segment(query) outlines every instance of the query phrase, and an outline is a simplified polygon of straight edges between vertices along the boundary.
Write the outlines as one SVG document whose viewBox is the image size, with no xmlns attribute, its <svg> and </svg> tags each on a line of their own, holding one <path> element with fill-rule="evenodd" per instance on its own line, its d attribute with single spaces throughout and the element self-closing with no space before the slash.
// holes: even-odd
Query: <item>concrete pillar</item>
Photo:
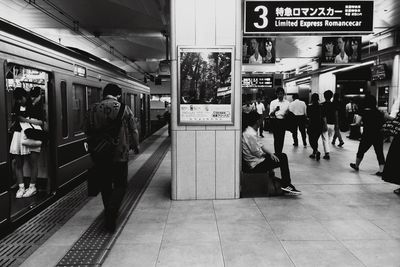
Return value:
<svg viewBox="0 0 400 267">
<path fill-rule="evenodd" d="M 393 104 L 398 97 L 400 97 L 400 92 L 399 88 L 400 84 L 400 57 L 398 54 L 394 56 L 393 61 L 393 68 L 391 82 L 392 87 L 389 95 L 389 109 L 390 111 Z"/>
<path fill-rule="evenodd" d="M 241 138 L 241 47 L 242 40 L 241 27 L 241 0 L 171 0 L 171 60 L 172 134 L 172 199 L 176 200 L 195 199 L 230 199 L 239 197 Z M 205 47 L 212 47 L 224 45 L 234 46 L 234 76 L 232 81 L 234 97 L 234 126 L 181 126 L 177 124 L 177 96 L 178 76 L 177 47 L 183 45 Z"/>
</svg>

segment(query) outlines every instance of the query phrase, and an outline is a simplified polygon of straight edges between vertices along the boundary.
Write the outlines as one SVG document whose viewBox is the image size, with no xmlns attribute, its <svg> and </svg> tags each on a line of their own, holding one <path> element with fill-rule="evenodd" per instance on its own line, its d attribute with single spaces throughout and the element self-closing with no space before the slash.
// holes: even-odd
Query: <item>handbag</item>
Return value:
<svg viewBox="0 0 400 267">
<path fill-rule="evenodd" d="M 395 119 L 391 120 L 391 119 L 385 121 L 383 125 L 381 130 L 382 132 L 385 136 L 398 136 L 400 133 L 400 113 L 398 113 Z"/>
<path fill-rule="evenodd" d="M 33 148 L 40 147 L 42 145 L 42 141 L 40 140 L 36 140 L 28 138 L 25 132 L 27 129 L 31 129 L 29 127 L 21 132 L 21 144 L 27 147 Z"/>
<path fill-rule="evenodd" d="M 28 128 L 24 131 L 27 138 L 35 140 L 39 140 L 43 142 L 48 140 L 48 133 L 44 131 L 41 129 L 33 128 L 35 127 L 31 124 L 30 124 L 32 128 Z"/>
<path fill-rule="evenodd" d="M 88 137 L 88 149 L 94 162 L 102 162 L 111 160 L 114 156 L 116 148 L 119 143 L 117 136 L 122 123 L 122 116 L 125 109 L 125 105 L 121 104 L 118 114 L 116 118 L 110 127 L 103 129 L 98 130 L 93 134 Z"/>
</svg>

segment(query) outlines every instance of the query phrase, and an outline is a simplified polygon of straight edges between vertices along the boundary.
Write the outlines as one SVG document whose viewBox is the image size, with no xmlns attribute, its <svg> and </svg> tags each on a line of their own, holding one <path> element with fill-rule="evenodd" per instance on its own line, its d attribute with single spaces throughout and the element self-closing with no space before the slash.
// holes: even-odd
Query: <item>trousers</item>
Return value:
<svg viewBox="0 0 400 267">
<path fill-rule="evenodd" d="M 276 162 L 272 160 L 268 155 L 265 159 L 265 160 L 260 163 L 254 167 L 251 171 L 257 173 L 266 173 L 270 170 L 272 170 L 279 167 L 281 172 L 282 177 L 281 178 L 281 185 L 282 187 L 286 187 L 291 184 L 290 169 L 289 171 L 288 159 L 286 154 L 284 153 L 275 153 L 274 155 L 278 157 L 279 161 L 280 162 Z"/>
<path fill-rule="evenodd" d="M 127 184 L 128 164 L 127 160 L 123 162 L 113 162 L 105 164 L 100 167 L 100 190 L 104 207 L 107 212 L 117 216 L 120 207 L 124 196 L 126 192 Z"/>
</svg>

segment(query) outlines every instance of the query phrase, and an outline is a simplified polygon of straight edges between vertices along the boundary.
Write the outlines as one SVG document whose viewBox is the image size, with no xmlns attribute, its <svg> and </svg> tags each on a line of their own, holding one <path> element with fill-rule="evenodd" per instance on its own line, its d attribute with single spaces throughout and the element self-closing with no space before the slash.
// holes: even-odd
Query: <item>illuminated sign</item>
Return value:
<svg viewBox="0 0 400 267">
<path fill-rule="evenodd" d="M 245 2 L 244 25 L 244 34 L 267 33 L 316 33 L 320 32 L 324 34 L 329 33 L 371 33 L 373 30 L 373 1 L 261 1 L 249 0 Z"/>
<path fill-rule="evenodd" d="M 269 87 L 271 88 L 273 86 L 272 81 L 272 77 L 243 77 L 242 80 L 242 88 L 259 88 Z"/>
<path fill-rule="evenodd" d="M 74 74 L 77 76 L 82 77 L 86 77 L 86 68 L 78 65 L 74 65 Z"/>
</svg>

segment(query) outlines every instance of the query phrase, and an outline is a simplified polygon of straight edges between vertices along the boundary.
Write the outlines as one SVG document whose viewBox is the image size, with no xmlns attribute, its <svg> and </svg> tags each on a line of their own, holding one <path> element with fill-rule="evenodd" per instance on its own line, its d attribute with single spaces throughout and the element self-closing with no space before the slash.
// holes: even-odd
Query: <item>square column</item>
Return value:
<svg viewBox="0 0 400 267">
<path fill-rule="evenodd" d="M 239 198 L 240 192 L 241 124 L 241 54 L 242 34 L 241 30 L 242 20 L 242 5 L 241 0 L 171 0 L 171 86 L 172 110 L 171 114 L 172 138 L 172 199 L 177 200 L 200 199 L 228 199 Z M 207 125 L 186 126 L 178 125 L 178 57 L 177 50 L 178 46 L 208 47 L 212 48 L 218 46 L 234 46 L 234 57 L 232 61 L 234 68 L 232 83 L 234 98 L 233 104 L 234 110 L 234 124 L 229 126 Z"/>
</svg>

